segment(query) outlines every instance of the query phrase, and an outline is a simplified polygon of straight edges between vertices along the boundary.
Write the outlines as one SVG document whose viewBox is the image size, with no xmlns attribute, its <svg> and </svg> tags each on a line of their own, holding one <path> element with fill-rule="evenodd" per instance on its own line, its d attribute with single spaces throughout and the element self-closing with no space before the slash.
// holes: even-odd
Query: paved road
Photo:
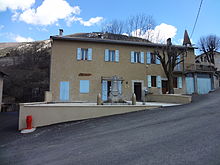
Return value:
<svg viewBox="0 0 220 165">
<path fill-rule="evenodd" d="M 56 125 L 48 127 L 38 128 L 33 134 L 23 135 L 15 131 L 17 118 L 15 114 L 2 113 L 0 116 L 0 164 L 6 165 L 9 164 L 33 165 L 37 164 L 44 165 L 66 165 L 70 164 L 77 165 L 137 165 L 220 165 L 220 90 L 219 90 L 208 95 L 196 97 L 192 104 L 180 106 L 163 108 L 155 110 L 149 110 L 121 115 L 68 123 Z M 3 120 L 6 118 L 11 119 L 11 122 Z"/>
</svg>

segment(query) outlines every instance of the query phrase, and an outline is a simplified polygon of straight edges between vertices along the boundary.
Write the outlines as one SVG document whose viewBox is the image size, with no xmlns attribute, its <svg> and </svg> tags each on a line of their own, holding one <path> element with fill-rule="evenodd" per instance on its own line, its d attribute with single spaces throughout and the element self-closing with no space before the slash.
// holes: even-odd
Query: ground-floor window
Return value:
<svg viewBox="0 0 220 165">
<path fill-rule="evenodd" d="M 80 93 L 89 93 L 90 87 L 90 81 L 88 80 L 80 80 Z"/>
<path fill-rule="evenodd" d="M 151 87 L 156 87 L 156 76 L 151 76 Z"/>
</svg>

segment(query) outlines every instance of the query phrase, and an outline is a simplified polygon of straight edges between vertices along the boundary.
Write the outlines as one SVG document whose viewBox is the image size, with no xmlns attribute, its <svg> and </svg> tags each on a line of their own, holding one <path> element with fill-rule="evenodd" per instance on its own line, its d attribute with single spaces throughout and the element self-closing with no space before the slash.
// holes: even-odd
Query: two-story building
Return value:
<svg viewBox="0 0 220 165">
<path fill-rule="evenodd" d="M 144 100 L 145 95 L 144 92 L 145 89 L 152 93 L 159 94 L 166 93 L 167 89 L 167 79 L 164 73 L 162 66 L 154 53 L 155 49 L 162 51 L 162 48 L 166 46 L 165 44 L 157 44 L 138 38 L 105 33 L 82 33 L 73 35 L 63 36 L 64 35 L 51 36 L 52 46 L 51 64 L 50 83 L 50 91 L 52 94 L 52 101 L 57 102 L 75 102 L 80 101 L 91 102 L 95 102 L 98 94 L 101 93 L 103 102 L 107 100 L 111 89 L 111 78 L 115 75 L 120 77 L 119 86 L 120 91 L 125 100 L 130 100 L 133 92 L 135 93 L 138 101 Z M 184 60 L 184 65 L 180 64 L 176 68 L 176 73 L 174 79 L 175 94 L 186 94 L 186 89 L 185 76 L 182 71 L 185 67 L 194 63 L 194 48 L 187 45 L 187 55 Z M 174 45 L 179 49 L 185 49 L 186 46 L 182 46 Z"/>
</svg>

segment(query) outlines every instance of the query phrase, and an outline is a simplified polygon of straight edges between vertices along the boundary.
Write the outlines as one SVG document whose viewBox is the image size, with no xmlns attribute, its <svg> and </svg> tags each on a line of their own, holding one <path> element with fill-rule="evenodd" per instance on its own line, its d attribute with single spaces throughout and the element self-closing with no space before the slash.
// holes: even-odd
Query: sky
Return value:
<svg viewBox="0 0 220 165">
<path fill-rule="evenodd" d="M 201 0 L 128 0 L 124 1 L 116 0 L 54 0 L 0 0 L 0 42 L 18 42 L 33 41 L 49 39 L 50 36 L 57 35 L 60 28 L 64 29 L 64 35 L 83 32 L 95 32 L 100 31 L 104 23 L 115 19 L 124 20 L 130 16 L 140 14 L 151 15 L 156 23 L 156 27 L 151 31 L 158 34 L 158 30 L 162 38 L 172 38 L 173 44 L 182 44 L 183 37 L 185 29 L 188 31 L 189 35 L 191 35 Z M 196 27 L 191 39 L 193 44 L 197 44 L 200 37 L 213 34 L 220 36 L 219 26 L 220 27 L 219 15 L 220 0 L 203 0 L 202 6 Z"/>
</svg>

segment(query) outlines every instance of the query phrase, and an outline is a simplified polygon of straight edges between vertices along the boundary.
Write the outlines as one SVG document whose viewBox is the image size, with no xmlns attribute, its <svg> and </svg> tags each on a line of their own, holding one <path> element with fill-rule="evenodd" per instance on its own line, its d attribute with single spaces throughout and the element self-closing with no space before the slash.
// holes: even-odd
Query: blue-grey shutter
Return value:
<svg viewBox="0 0 220 165">
<path fill-rule="evenodd" d="M 134 51 L 131 51 L 131 63 L 134 63 Z"/>
<path fill-rule="evenodd" d="M 119 62 L 119 50 L 115 50 L 115 61 L 118 62 Z"/>
<path fill-rule="evenodd" d="M 102 82 L 102 100 L 105 101 L 107 100 L 107 82 L 108 81 L 104 80 Z"/>
<path fill-rule="evenodd" d="M 147 52 L 147 64 L 151 64 L 151 53 L 149 52 Z"/>
<path fill-rule="evenodd" d="M 67 81 L 61 81 L 60 84 L 60 101 L 68 101 L 69 99 L 69 82 Z"/>
<path fill-rule="evenodd" d="M 109 49 L 105 49 L 105 61 L 110 61 L 109 56 Z"/>
<path fill-rule="evenodd" d="M 81 48 L 77 48 L 77 60 L 81 60 Z"/>
<path fill-rule="evenodd" d="M 92 48 L 88 48 L 88 60 L 90 60 L 91 62 L 92 58 Z"/>
<path fill-rule="evenodd" d="M 157 82 L 157 88 L 161 88 L 161 76 L 157 76 L 156 78 Z"/>
<path fill-rule="evenodd" d="M 148 88 L 151 88 L 151 75 L 149 75 L 147 76 Z"/>
<path fill-rule="evenodd" d="M 89 93 L 89 91 L 90 81 L 88 80 L 80 80 L 80 93 Z"/>
<path fill-rule="evenodd" d="M 182 77 L 178 77 L 178 88 L 182 88 Z"/>
<path fill-rule="evenodd" d="M 118 89 L 120 94 L 122 94 L 122 86 L 121 81 L 118 81 Z"/>
<path fill-rule="evenodd" d="M 140 55 L 141 59 L 141 61 L 140 59 L 141 63 L 144 63 L 144 52 L 141 52 L 141 57 Z"/>
<path fill-rule="evenodd" d="M 160 62 L 161 64 L 160 59 L 158 59 L 157 55 L 156 57 L 156 64 L 160 64 Z"/>
</svg>

